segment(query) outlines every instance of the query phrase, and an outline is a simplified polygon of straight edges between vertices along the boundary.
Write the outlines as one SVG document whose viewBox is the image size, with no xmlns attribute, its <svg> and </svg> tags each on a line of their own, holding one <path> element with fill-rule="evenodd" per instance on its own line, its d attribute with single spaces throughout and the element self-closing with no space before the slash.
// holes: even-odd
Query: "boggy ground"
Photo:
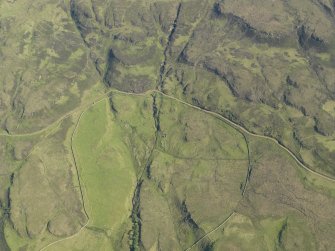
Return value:
<svg viewBox="0 0 335 251">
<path fill-rule="evenodd" d="M 76 122 L 68 133 L 78 171 L 80 182 L 76 187 L 83 192 L 81 214 L 71 218 L 73 223 L 66 220 L 59 222 L 54 217 L 62 206 L 50 207 L 44 222 L 32 221 L 26 225 L 28 231 L 47 228 L 32 236 L 22 231 L 18 237 L 17 232 L 22 221 L 12 216 L 5 226 L 5 238 L 12 249 L 23 247 L 31 251 L 47 246 L 44 250 L 63 250 L 75 247 L 86 250 L 114 250 L 141 249 L 185 250 L 191 247 L 195 250 L 231 248 L 246 250 L 252 245 L 256 249 L 292 249 L 296 246 L 311 250 L 328 250 L 333 244 L 333 231 L 335 182 L 323 178 L 305 170 L 273 141 L 243 134 L 227 123 L 212 115 L 159 94 L 130 95 L 113 92 L 109 98 L 94 103 L 76 116 Z M 63 196 L 56 200 L 46 194 L 48 187 L 40 188 L 32 179 L 19 179 L 14 176 L 12 188 L 12 212 L 22 210 L 28 219 L 38 214 L 32 214 L 36 209 L 44 211 L 37 195 L 43 191 L 45 205 L 50 205 L 51 201 L 66 202 L 72 199 Z M 65 222 L 76 229 L 58 236 L 54 231 L 64 231 Z M 15 203 L 25 203 L 23 197 L 35 194 L 22 209 Z M 79 228 L 74 224 L 76 217 L 79 222 Z M 31 159 L 40 152 L 34 150 Z M 22 198 L 16 198 L 14 194 L 22 194 Z M 30 186 L 32 190 L 19 190 Z M 19 171 L 20 177 L 25 172 Z"/>
<path fill-rule="evenodd" d="M 105 1 L 98 0 L 44 1 L 2 1 L 0 24 L 1 39 L 0 54 L 4 62 L 1 68 L 1 120 L 0 153 L 1 249 L 6 250 L 220 250 L 329 250 L 334 246 L 333 239 L 335 185 L 331 178 L 334 173 L 334 50 L 334 4 L 327 1 L 303 1 L 293 0 L 284 2 L 250 1 Z M 309 172 L 308 168 L 327 175 L 331 179 Z M 240 126 L 255 134 L 246 133 Z M 226 119 L 207 111 L 223 115 Z"/>
</svg>

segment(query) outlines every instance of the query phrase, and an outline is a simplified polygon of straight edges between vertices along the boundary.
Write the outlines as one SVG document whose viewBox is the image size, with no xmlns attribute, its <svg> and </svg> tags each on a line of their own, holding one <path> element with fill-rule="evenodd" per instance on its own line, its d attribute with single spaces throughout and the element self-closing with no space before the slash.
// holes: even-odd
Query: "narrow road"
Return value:
<svg viewBox="0 0 335 251">
<path fill-rule="evenodd" d="M 225 117 L 215 112 L 207 110 L 186 102 L 177 98 L 164 93 L 158 90 L 149 90 L 145 92 L 141 93 L 133 93 L 125 92 L 117 90 L 110 90 L 104 94 L 94 101 L 87 104 L 82 105 L 69 112 L 60 118 L 56 121 L 44 128 L 40 130 L 31 133 L 23 134 L 0 134 L 0 136 L 18 137 L 23 136 L 36 135 L 45 131 L 51 128 L 54 124 L 59 123 L 63 120 L 70 116 L 74 113 L 83 109 L 76 123 L 73 133 L 71 137 L 71 150 L 73 147 L 73 138 L 76 132 L 81 118 L 84 113 L 90 108 L 97 103 L 109 98 L 109 93 L 115 93 L 132 96 L 145 96 L 149 94 L 158 93 L 165 97 L 176 101 L 180 103 L 201 111 L 216 117 L 222 120 L 235 129 L 243 133 L 256 137 L 267 139 L 272 141 L 287 152 L 301 167 L 307 171 L 312 173 L 322 178 L 335 182 L 335 178 L 333 178 L 323 174 L 317 172 L 304 165 L 296 156 L 293 152 L 284 146 L 280 144 L 277 140 L 268 136 L 260 135 L 253 133 L 249 131 L 245 128 L 237 124 Z M 80 234 L 81 231 L 88 225 L 89 221 L 89 217 L 86 211 L 84 199 L 84 195 L 82 189 L 80 181 L 80 174 L 77 165 L 74 152 L 72 151 L 72 153 L 75 164 L 80 190 L 83 202 L 84 210 L 88 220 L 85 225 L 82 226 L 77 233 L 63 239 L 58 240 L 47 245 L 39 250 L 42 251 L 55 244 L 65 240 L 70 239 Z M 184 251 L 189 251 L 202 240 L 225 224 L 228 220 L 236 214 L 234 210 L 225 220 L 216 227 L 204 235 L 188 248 Z"/>
<path fill-rule="evenodd" d="M 70 144 L 71 152 L 76 172 L 79 188 L 82 201 L 82 204 L 85 215 L 87 219 L 86 223 L 75 233 L 72 235 L 52 242 L 40 249 L 40 251 L 43 251 L 52 246 L 58 243 L 75 237 L 80 234 L 83 229 L 89 224 L 90 218 L 86 208 L 85 198 L 81 181 L 78 167 L 73 144 L 73 140 L 77 132 L 78 127 L 81 119 L 83 115 L 90 107 L 106 98 L 105 96 L 104 99 L 100 99 L 99 101 L 95 102 L 88 107 L 88 108 L 81 112 L 78 118 L 71 136 Z M 75 112 L 76 111 L 72 111 L 71 114 Z"/>
<path fill-rule="evenodd" d="M 186 102 L 177 98 L 164 93 L 158 90 L 149 90 L 145 92 L 141 93 L 132 93 L 116 90 L 114 89 L 107 92 L 94 101 L 87 104 L 84 104 L 76 108 L 63 116 L 56 121 L 44 128 L 40 130 L 34 132 L 21 134 L 0 134 L 0 136 L 19 137 L 37 135 L 51 128 L 54 124 L 59 123 L 63 120 L 70 116 L 75 112 L 80 110 L 84 108 L 88 109 L 96 103 L 105 99 L 108 98 L 108 94 L 112 93 L 116 93 L 133 96 L 143 96 L 154 93 L 158 93 L 168 98 L 193 108 L 212 115 L 222 120 L 231 126 L 240 131 L 252 136 L 256 137 L 270 140 L 286 151 L 301 167 L 307 171 L 325 179 L 335 182 L 335 178 L 329 176 L 318 172 L 313 170 L 300 161 L 298 157 L 289 149 L 280 143 L 275 139 L 271 137 L 263 135 L 256 134 L 250 131 L 238 124 L 230 120 L 222 115 L 212 111 L 207 110 Z"/>
<path fill-rule="evenodd" d="M 299 159 L 292 151 L 281 144 L 275 139 L 271 137 L 263 135 L 256 134 L 247 130 L 247 129 L 236 123 L 230 120 L 222 115 L 215 112 L 204 109 L 186 102 L 177 98 L 164 93 L 158 90 L 153 90 L 140 94 L 134 94 L 137 95 L 145 95 L 151 92 L 152 93 L 156 92 L 168 98 L 193 108 L 212 115 L 222 120 L 231 126 L 249 135 L 256 137 L 270 140 L 286 151 L 289 155 L 294 158 L 294 159 L 303 169 L 327 180 L 335 182 L 335 178 L 326 175 L 313 170 L 302 163 Z M 128 95 L 134 95 L 133 93 L 129 93 L 117 90 L 114 90 L 114 92 L 123 94 Z"/>
<path fill-rule="evenodd" d="M 208 236 L 212 233 L 219 229 L 221 227 L 227 222 L 228 222 L 230 218 L 234 216 L 236 213 L 234 210 L 227 218 L 216 227 L 210 231 L 208 232 L 195 242 L 188 248 L 184 250 L 187 251 L 191 250 L 194 246 L 195 246 L 202 240 Z"/>
<path fill-rule="evenodd" d="M 113 90 L 111 90 L 99 96 L 96 100 L 89 102 L 86 103 L 79 106 L 65 114 L 58 119 L 47 126 L 39 130 L 33 132 L 17 134 L 1 133 L 0 134 L 0 138 L 1 136 L 8 137 L 21 137 L 34 136 L 42 133 L 48 130 L 53 126 L 56 124 L 60 123 L 64 120 L 69 117 L 74 113 L 81 110 L 81 109 L 88 108 L 95 104 L 95 103 L 105 99 L 107 95 L 113 92 Z"/>
<path fill-rule="evenodd" d="M 86 227 L 89 223 L 89 221 L 87 221 L 85 225 L 82 226 L 79 230 L 79 231 L 74 234 L 63 239 L 60 239 L 51 243 L 50 243 L 44 247 L 40 249 L 40 251 L 44 251 L 45 250 L 51 246 L 58 243 L 66 240 L 71 239 L 79 235 L 84 228 L 86 228 Z"/>
</svg>

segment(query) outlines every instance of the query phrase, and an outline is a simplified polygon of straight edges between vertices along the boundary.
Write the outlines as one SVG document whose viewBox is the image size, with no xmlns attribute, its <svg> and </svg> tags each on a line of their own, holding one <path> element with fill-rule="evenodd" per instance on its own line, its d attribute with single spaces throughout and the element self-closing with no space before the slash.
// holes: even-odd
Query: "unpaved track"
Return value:
<svg viewBox="0 0 335 251">
<path fill-rule="evenodd" d="M 73 145 L 73 141 L 74 137 L 76 134 L 82 116 L 88 108 L 83 111 L 82 111 L 78 117 L 75 127 L 71 136 L 71 152 L 76 172 L 79 187 L 83 208 L 83 209 L 87 219 L 86 223 L 74 234 L 65 238 L 54 241 L 43 247 L 40 251 L 46 250 L 49 247 L 66 240 L 71 239 L 79 235 L 84 228 L 89 224 L 90 219 L 89 214 L 88 214 L 86 209 L 85 196 L 83 191 L 83 187 L 81 182 L 80 175 L 77 163 L 77 160 L 75 156 L 75 153 Z M 73 110 L 71 114 L 75 112 Z M 89 198 L 86 198 L 87 202 Z M 90 108 L 93 104 L 89 106 Z M 103 100 L 102 98 L 100 101 Z"/>
<path fill-rule="evenodd" d="M 129 93 L 116 90 L 112 92 L 128 95 L 145 95 L 149 93 L 159 93 L 164 96 L 168 98 L 193 108 L 212 115 L 222 120 L 231 126 L 240 131 L 249 135 L 256 137 L 270 140 L 286 151 L 303 169 L 327 180 L 335 182 L 335 178 L 329 176 L 318 172 L 313 170 L 300 161 L 298 157 L 289 149 L 283 145 L 281 144 L 275 139 L 271 137 L 263 135 L 256 134 L 248 130 L 240 125 L 217 113 L 212 111 L 207 110 L 191 104 L 172 96 L 166 94 L 162 92 L 157 90 L 153 90 L 145 92 L 146 93 L 137 94 Z"/>
<path fill-rule="evenodd" d="M 208 232 L 200 238 L 189 247 L 190 248 L 185 249 L 185 251 L 189 251 L 190 250 L 195 246 L 202 240 L 208 236 L 212 233 L 219 229 L 221 227 L 227 222 L 229 221 L 231 217 L 233 217 L 236 213 L 234 210 L 227 218 L 216 227 L 210 231 Z"/>
<path fill-rule="evenodd" d="M 269 136 L 261 135 L 251 132 L 242 126 L 215 112 L 204 109 L 186 102 L 177 98 L 164 93 L 158 90 L 149 90 L 143 93 L 133 93 L 125 92 L 113 89 L 107 92 L 94 101 L 87 104 L 84 104 L 67 113 L 56 121 L 44 128 L 40 130 L 34 132 L 21 134 L 0 134 L 0 136 L 15 137 L 20 137 L 37 135 L 50 129 L 54 124 L 59 123 L 70 116 L 74 113 L 83 109 L 87 110 L 96 103 L 105 99 L 109 98 L 108 94 L 114 93 L 118 93 L 126 95 L 135 96 L 144 96 L 149 94 L 158 93 L 168 98 L 193 108 L 212 115 L 222 120 L 231 126 L 240 131 L 249 135 L 256 137 L 270 140 L 276 144 L 281 148 L 291 155 L 298 164 L 305 170 L 330 181 L 335 181 L 335 178 L 329 176 L 318 172 L 313 170 L 300 161 L 298 157 L 289 149 L 280 143 L 275 139 Z"/>
<path fill-rule="evenodd" d="M 245 128 L 240 125 L 239 125 L 225 117 L 215 112 L 209 111 L 188 103 L 172 96 L 163 93 L 159 91 L 155 91 L 160 93 L 164 96 L 177 101 L 184 104 L 212 115 L 218 118 L 223 120 L 228 124 L 235 128 L 236 130 L 236 128 L 241 131 L 252 136 L 256 137 L 270 140 L 286 151 L 286 152 L 290 154 L 299 165 L 306 170 L 318 176 L 328 180 L 331 181 L 335 181 L 335 178 L 326 175 L 313 170 L 300 161 L 296 155 L 289 149 L 280 143 L 275 139 L 271 137 L 263 135 L 256 134 L 249 131 Z"/>
<path fill-rule="evenodd" d="M 90 108 L 97 103 L 101 101 L 109 98 L 109 94 L 115 93 L 132 96 L 145 96 L 151 94 L 158 93 L 165 97 L 176 101 L 180 103 L 216 117 L 217 118 L 222 120 L 235 129 L 243 133 L 256 137 L 270 140 L 286 151 L 297 163 L 301 167 L 307 171 L 327 180 L 335 182 L 335 178 L 325 175 L 311 169 L 301 162 L 298 158 L 292 151 L 281 144 L 275 139 L 271 137 L 263 135 L 256 134 L 248 130 L 240 125 L 217 113 L 212 111 L 207 110 L 186 102 L 177 98 L 164 93 L 158 90 L 149 90 L 143 93 L 131 93 L 117 90 L 113 89 L 105 93 L 95 100 L 82 105 L 67 113 L 61 117 L 56 121 L 44 128 L 40 130 L 34 132 L 21 134 L 0 134 L 0 136 L 15 137 L 21 137 L 37 135 L 46 131 L 56 124 L 61 122 L 75 113 L 83 109 L 78 119 L 73 133 L 71 139 L 71 149 L 73 149 L 72 142 L 79 123 L 80 119 L 85 112 Z M 187 251 L 192 249 L 196 245 L 203 239 L 209 235 L 214 232 L 227 222 L 227 221 L 236 214 L 234 210 L 225 220 L 216 227 L 207 233 L 198 240 L 190 247 L 186 249 Z M 47 245 L 39 250 L 41 251 L 45 250 L 49 247 L 55 244 L 65 240 L 73 238 L 80 234 L 83 229 L 87 226 L 89 222 L 89 218 L 84 206 L 84 210 L 88 218 L 88 220 L 85 225 L 82 226 L 78 232 L 70 236 L 63 239 L 60 239 Z M 80 182 L 80 175 L 77 166 L 76 167 L 79 184 L 83 201 L 83 205 L 85 204 L 84 200 L 84 196 Z M 74 161 L 76 161 L 74 154 L 72 151 Z"/>
<path fill-rule="evenodd" d="M 97 102 L 98 102 L 107 98 L 108 94 L 112 93 L 115 90 L 111 90 L 99 96 L 96 100 L 82 104 L 74 109 L 65 114 L 58 119 L 47 126 L 39 130 L 33 132 L 27 133 L 15 134 L 1 133 L 0 136 L 13 137 L 25 137 L 38 135 L 49 130 L 50 129 L 56 124 L 60 123 L 67 118 L 74 114 L 74 113 L 79 111 L 85 108 L 89 108 Z"/>
</svg>

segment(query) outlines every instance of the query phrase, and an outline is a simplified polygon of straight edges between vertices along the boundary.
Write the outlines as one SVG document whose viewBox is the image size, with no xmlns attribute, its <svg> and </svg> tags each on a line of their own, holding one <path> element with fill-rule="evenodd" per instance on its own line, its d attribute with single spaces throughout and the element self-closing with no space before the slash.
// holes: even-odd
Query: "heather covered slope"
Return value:
<svg viewBox="0 0 335 251">
<path fill-rule="evenodd" d="M 143 0 L 54 0 L 42 1 L 0 0 L 0 127 L 0 250 L 331 250 L 334 246 L 335 194 L 335 1 L 325 0 L 253 1 Z"/>
<path fill-rule="evenodd" d="M 277 248 L 292 250 L 297 246 L 310 250 L 326 250 L 333 246 L 335 185 L 333 181 L 304 170 L 290 155 L 271 140 L 242 134 L 237 128 L 208 113 L 156 93 L 135 96 L 113 92 L 112 96 L 95 103 L 83 110 L 60 127 L 56 128 L 37 145 L 19 170 L 15 172 L 10 189 L 10 214 L 5 219 L 4 236 L 10 248 L 17 251 L 21 246 L 28 250 L 38 250 L 44 247 L 48 250 L 67 250 L 73 248 L 81 250 L 155 250 L 160 248 L 164 250 L 184 250 L 190 247 L 195 250 L 238 248 L 244 250 L 252 245 L 256 249 L 273 250 Z M 61 155 L 67 156 L 70 164 L 68 171 L 64 173 L 66 165 L 60 162 L 61 157 L 50 154 L 47 158 L 41 149 L 56 150 L 55 145 L 69 149 Z M 68 176 L 79 175 L 80 185 L 76 179 L 63 179 Z M 46 146 L 47 142 L 54 142 L 53 146 Z M 159 107 L 159 113 L 154 112 L 155 107 Z M 52 164 L 59 163 L 60 169 Z"/>
<path fill-rule="evenodd" d="M 334 107 L 335 77 L 333 69 L 335 65 L 334 5 L 325 1 L 184 1 L 180 3 L 176 1 L 109 1 L 110 8 L 104 8 L 106 1 L 95 1 L 71 1 L 69 8 L 73 19 L 90 52 L 90 56 L 106 85 L 125 91 L 141 92 L 154 88 L 159 88 L 167 93 L 227 116 L 252 131 L 274 137 L 297 154 L 299 158 L 311 167 L 322 172 L 333 173 L 335 120 Z"/>
</svg>

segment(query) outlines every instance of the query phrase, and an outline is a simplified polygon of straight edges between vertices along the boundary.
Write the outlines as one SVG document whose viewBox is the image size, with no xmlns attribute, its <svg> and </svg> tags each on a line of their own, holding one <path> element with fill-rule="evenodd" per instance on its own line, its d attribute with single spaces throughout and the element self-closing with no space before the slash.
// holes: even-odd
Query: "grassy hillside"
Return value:
<svg viewBox="0 0 335 251">
<path fill-rule="evenodd" d="M 6 229 L 5 235 L 7 242 L 14 251 L 21 245 L 31 250 L 46 245 L 45 250 L 61 250 L 65 249 L 82 250 L 110 250 L 145 249 L 184 250 L 191 246 L 193 250 L 232 248 L 247 250 L 252 246 L 256 249 L 273 250 L 277 248 L 291 250 L 296 246 L 303 246 L 309 250 L 328 248 L 333 245 L 332 234 L 333 208 L 335 197 L 335 184 L 305 170 L 283 150 L 272 141 L 242 134 L 239 130 L 212 115 L 158 94 L 148 94 L 139 96 L 120 94 L 116 92 L 104 100 L 94 103 L 79 114 L 70 134 L 73 138 L 72 145 L 84 198 L 83 206 L 87 214 L 87 219 L 74 235 L 69 234 L 62 237 L 52 236 L 50 230 L 27 238 L 17 237 L 9 225 Z M 31 186 L 38 190 L 37 184 L 32 182 Z M 13 205 L 19 199 L 12 197 Z M 18 229 L 19 225 L 14 224 L 14 229 Z M 298 233 L 299 238 L 294 237 Z"/>
<path fill-rule="evenodd" d="M 327 0 L 252 1 L 152 0 L 54 0 L 42 1 L 0 0 L 0 128 L 0 250 L 278 250 L 330 250 L 334 247 L 335 199 L 335 45 L 335 4 Z"/>
</svg>

